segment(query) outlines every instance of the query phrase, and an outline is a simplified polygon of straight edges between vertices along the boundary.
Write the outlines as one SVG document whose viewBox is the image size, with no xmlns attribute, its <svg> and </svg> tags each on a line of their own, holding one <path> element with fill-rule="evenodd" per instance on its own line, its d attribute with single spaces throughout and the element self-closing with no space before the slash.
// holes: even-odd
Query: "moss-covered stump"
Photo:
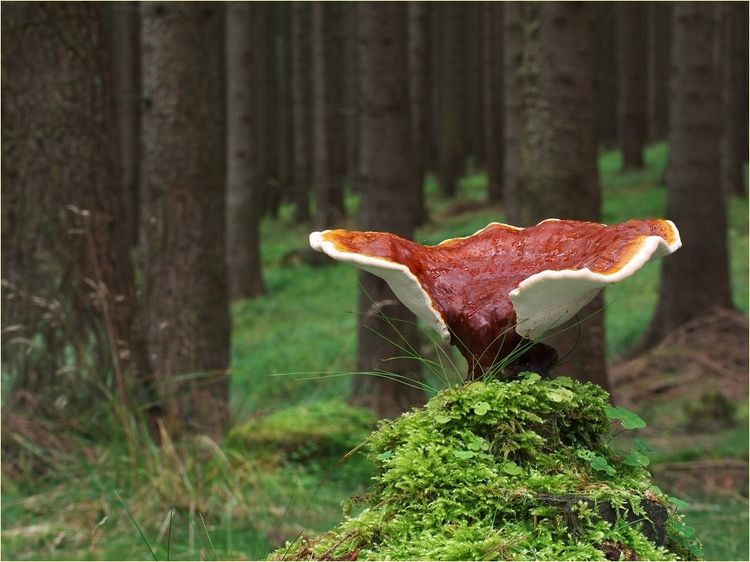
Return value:
<svg viewBox="0 0 750 562">
<path fill-rule="evenodd" d="M 665 495 L 651 483 L 643 451 L 618 452 L 607 446 L 612 431 L 620 428 L 608 416 L 630 419 L 625 411 L 609 407 L 607 394 L 600 387 L 563 378 L 547 380 L 528 373 L 515 382 L 475 382 L 440 392 L 423 408 L 413 410 L 394 421 L 384 422 L 369 439 L 369 456 L 380 468 L 369 494 L 348 504 L 343 522 L 334 529 L 319 536 L 299 539 L 272 553 L 272 559 L 317 559 L 321 560 L 392 559 L 468 560 L 472 559 L 545 560 L 647 559 L 658 560 L 696 558 L 699 547 Z"/>
</svg>

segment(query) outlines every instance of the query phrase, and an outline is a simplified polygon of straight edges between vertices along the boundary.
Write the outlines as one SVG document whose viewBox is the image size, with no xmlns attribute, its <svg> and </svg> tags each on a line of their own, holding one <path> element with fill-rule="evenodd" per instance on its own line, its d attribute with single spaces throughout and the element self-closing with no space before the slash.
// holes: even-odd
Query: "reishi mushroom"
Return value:
<svg viewBox="0 0 750 562">
<path fill-rule="evenodd" d="M 558 360 L 556 350 L 540 342 L 593 299 L 604 286 L 627 278 L 650 260 L 673 253 L 681 246 L 679 231 L 669 220 L 632 220 L 615 225 L 569 220 L 547 219 L 534 226 L 523 228 L 494 222 L 470 236 L 449 239 L 433 246 L 424 246 L 389 233 L 353 231 L 339 229 L 310 233 L 310 244 L 313 249 L 325 253 L 336 260 L 349 263 L 384 279 L 404 305 L 438 331 L 443 339 L 457 345 L 469 364 L 469 378 L 475 378 L 487 373 L 512 375 L 526 369 L 544 373 Z"/>
</svg>

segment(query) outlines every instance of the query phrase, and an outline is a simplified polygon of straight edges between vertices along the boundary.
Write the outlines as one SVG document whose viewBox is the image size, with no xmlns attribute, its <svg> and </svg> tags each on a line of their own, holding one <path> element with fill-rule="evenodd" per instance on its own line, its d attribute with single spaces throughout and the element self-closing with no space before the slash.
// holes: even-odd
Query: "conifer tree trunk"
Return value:
<svg viewBox="0 0 750 562">
<path fill-rule="evenodd" d="M 111 14 L 114 78 L 115 97 L 117 102 L 123 185 L 125 190 L 125 201 L 128 229 L 132 247 L 138 244 L 139 203 L 138 199 L 140 172 L 140 118 L 141 96 L 140 71 L 140 22 L 137 2 L 119 2 L 108 4 Z"/>
<path fill-rule="evenodd" d="M 671 12 L 673 5 L 669 2 L 649 2 L 647 6 L 648 30 L 648 139 L 652 141 L 666 139 L 668 132 L 669 100 L 668 92 L 669 86 L 671 31 Z"/>
<path fill-rule="evenodd" d="M 503 135 L 502 140 L 504 149 L 503 160 L 503 203 L 508 223 L 513 224 L 520 224 L 519 189 L 521 156 L 520 147 L 522 120 L 521 75 L 522 51 L 521 14 L 521 2 L 502 2 L 503 10 L 503 27 L 502 31 L 503 49 Z"/>
<path fill-rule="evenodd" d="M 70 408 L 88 408 L 91 404 L 78 402 L 83 395 L 89 402 L 95 397 L 87 393 L 87 385 L 99 389 L 106 386 L 106 373 L 112 373 L 115 399 L 128 407 L 154 399 L 151 371 L 141 330 L 126 211 L 126 196 L 122 181 L 112 59 L 112 40 L 105 3 L 72 3 L 41 2 L 2 4 L 3 55 L 2 60 L 2 222 L 3 322 L 12 327 L 10 343 L 3 335 L 3 370 L 10 376 L 11 389 L 21 388 L 41 402 L 40 414 L 55 398 L 66 397 Z M 30 346 L 13 344 L 13 338 L 28 339 Z"/>
<path fill-rule="evenodd" d="M 143 116 L 144 157 L 143 165 L 142 240 L 145 261 L 144 289 L 150 351 L 155 369 L 162 382 L 169 418 L 168 429 L 175 433 L 200 431 L 218 440 L 227 427 L 229 419 L 228 396 L 229 326 L 226 260 L 225 196 L 225 94 L 223 85 L 224 47 L 224 5 L 214 3 L 164 3 L 142 3 L 143 82 L 146 106 Z"/>
<path fill-rule="evenodd" d="M 334 2 L 315 2 L 312 7 L 313 13 L 313 107 L 313 177 L 316 195 L 316 224 L 322 228 L 334 228 L 345 217 L 343 181 L 345 177 L 345 144 L 346 121 L 344 117 L 344 91 L 343 66 L 345 62 L 344 50 L 342 46 L 343 32 L 343 4 Z"/>
<path fill-rule="evenodd" d="M 522 18 L 524 34 L 523 87 L 524 98 L 520 196 L 521 226 L 533 225 L 546 218 L 573 219 L 595 221 L 600 219 L 601 196 L 598 184 L 594 86 L 595 66 L 595 28 L 596 6 L 591 3 L 522 3 Z M 579 321 L 592 314 L 592 318 L 547 341 L 564 359 L 554 372 L 593 382 L 609 388 L 604 351 L 604 327 L 602 309 L 600 296 L 578 314 Z"/>
<path fill-rule="evenodd" d="M 278 159 L 280 190 L 280 202 L 293 202 L 292 189 L 293 152 L 294 134 L 293 125 L 292 82 L 293 78 L 291 60 L 292 56 L 291 47 L 292 25 L 291 19 L 292 5 L 291 1 L 276 4 L 276 15 L 279 20 L 278 28 L 279 60 L 279 81 L 280 95 L 279 126 L 281 133 L 280 147 Z"/>
<path fill-rule="evenodd" d="M 344 3 L 344 38 L 345 60 L 344 72 L 345 88 L 344 112 L 345 126 L 345 165 L 347 186 L 356 192 L 358 181 L 357 175 L 358 169 L 359 148 L 358 139 L 358 124 L 359 114 L 357 109 L 358 103 L 358 91 L 359 85 L 357 55 L 357 42 L 358 38 L 357 31 L 358 24 L 356 6 L 352 3 Z"/>
<path fill-rule="evenodd" d="M 311 43 L 309 31 L 311 19 L 311 4 L 297 0 L 292 5 L 292 83 L 292 87 L 293 153 L 292 198 L 294 208 L 293 217 L 296 224 L 305 223 L 310 220 L 309 186 L 311 185 L 311 129 L 312 115 L 311 88 L 312 84 L 310 59 Z"/>
<path fill-rule="evenodd" d="M 503 197 L 503 182 L 504 144 L 502 140 L 503 132 L 503 39 L 502 35 L 503 21 L 503 4 L 486 2 L 481 5 L 482 9 L 481 18 L 483 41 L 482 61 L 483 67 L 483 97 L 484 109 L 483 128 L 485 136 L 486 164 L 488 180 L 487 199 L 490 204 L 502 203 Z"/>
<path fill-rule="evenodd" d="M 643 150 L 646 142 L 647 124 L 647 38 L 646 2 L 616 2 L 615 7 L 617 58 L 617 125 L 618 143 L 623 155 L 623 169 L 640 169 L 644 167 Z"/>
<path fill-rule="evenodd" d="M 413 237 L 414 209 L 401 198 L 406 186 L 414 179 L 410 154 L 408 73 L 406 40 L 407 6 L 403 3 L 362 2 L 357 4 L 359 16 L 360 134 L 360 229 L 392 232 L 406 238 Z M 358 354 L 358 371 L 385 371 L 416 379 L 420 377 L 419 362 L 392 358 L 406 354 L 394 342 L 403 348 L 417 352 L 415 317 L 396 298 L 383 280 L 363 272 L 360 276 L 361 285 Z M 355 403 L 370 405 L 382 416 L 392 417 L 413 406 L 425 402 L 424 392 L 402 383 L 373 375 L 357 377 L 351 398 Z"/>
<path fill-rule="evenodd" d="M 258 60 L 253 51 L 252 35 L 253 17 L 257 15 L 257 5 L 243 2 L 232 2 L 226 5 L 227 111 L 227 254 L 230 299 L 235 300 L 260 296 L 264 289 L 261 271 L 259 226 L 261 197 L 259 191 L 261 187 L 256 149 L 258 142 L 258 114 L 253 105 L 252 84 L 256 77 L 254 65 Z"/>
<path fill-rule="evenodd" d="M 408 2 L 408 44 L 411 150 L 415 178 L 413 182 L 415 202 L 415 218 L 417 224 L 424 224 L 429 219 L 426 205 L 423 186 L 426 173 L 429 144 L 429 80 L 430 76 L 428 42 L 428 3 L 421 1 Z"/>
<path fill-rule="evenodd" d="M 464 171 L 465 155 L 463 140 L 464 76 L 463 61 L 463 36 L 462 32 L 463 9 L 459 2 L 449 1 L 440 3 L 436 8 L 439 12 L 440 46 L 440 64 L 437 70 L 439 77 L 438 94 L 439 98 L 438 119 L 438 181 L 441 194 L 445 197 L 454 197 L 457 191 L 458 182 Z"/>
<path fill-rule="evenodd" d="M 263 193 L 263 210 L 265 216 L 277 218 L 281 201 L 280 181 L 281 177 L 280 158 L 283 133 L 281 116 L 282 106 L 280 97 L 281 93 L 281 78 L 277 42 L 279 31 L 278 9 L 283 3 L 256 2 L 256 8 L 263 8 L 261 12 L 263 31 L 260 55 L 264 65 L 264 71 L 266 86 L 264 90 L 265 97 L 261 101 L 258 111 L 265 113 L 266 121 L 264 140 L 266 145 L 267 169 L 267 180 Z"/>
<path fill-rule="evenodd" d="M 662 263 L 662 276 L 658 307 L 646 343 L 655 343 L 685 323 L 706 313 L 713 307 L 732 308 L 728 268 L 726 207 L 724 198 L 718 188 L 720 177 L 721 100 L 720 73 L 713 50 L 706 47 L 716 44 L 718 28 L 716 17 L 717 3 L 676 3 L 673 8 L 673 38 L 670 83 L 670 157 L 667 175 L 668 202 L 666 216 L 678 225 L 685 247 Z"/>
<path fill-rule="evenodd" d="M 464 43 L 462 64 L 464 71 L 463 84 L 464 92 L 463 96 L 464 104 L 462 108 L 463 116 L 463 149 L 465 162 L 471 162 L 476 169 L 482 169 L 485 165 L 485 142 L 484 127 L 485 123 L 483 98 L 484 92 L 484 79 L 482 66 L 483 52 L 483 38 L 481 18 L 482 3 L 470 0 L 462 2 L 460 6 L 463 24 L 462 34 Z"/>
<path fill-rule="evenodd" d="M 618 80 L 617 73 L 615 10 L 613 2 L 597 2 L 597 38 L 596 61 L 597 119 L 598 143 L 605 147 L 610 148 L 617 146 L 617 106 L 618 102 L 617 89 Z"/>
</svg>

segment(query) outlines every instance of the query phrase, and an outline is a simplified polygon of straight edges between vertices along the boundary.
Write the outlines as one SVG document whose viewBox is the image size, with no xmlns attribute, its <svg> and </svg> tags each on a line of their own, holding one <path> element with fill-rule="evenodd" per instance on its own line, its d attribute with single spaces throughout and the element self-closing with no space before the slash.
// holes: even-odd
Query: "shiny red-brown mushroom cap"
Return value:
<svg viewBox="0 0 750 562">
<path fill-rule="evenodd" d="M 470 236 L 446 240 L 434 246 L 424 246 L 389 233 L 334 230 L 312 233 L 309 238 L 312 248 L 340 261 L 347 262 L 386 280 L 397 297 L 413 312 L 432 326 L 445 338 L 458 345 L 473 367 L 488 368 L 511 351 L 524 339 L 538 340 L 569 319 L 594 298 L 602 287 L 628 277 L 650 260 L 676 251 L 682 245 L 675 224 L 666 220 L 632 220 L 612 226 L 580 221 L 549 219 L 531 227 L 521 228 L 494 222 Z"/>
</svg>

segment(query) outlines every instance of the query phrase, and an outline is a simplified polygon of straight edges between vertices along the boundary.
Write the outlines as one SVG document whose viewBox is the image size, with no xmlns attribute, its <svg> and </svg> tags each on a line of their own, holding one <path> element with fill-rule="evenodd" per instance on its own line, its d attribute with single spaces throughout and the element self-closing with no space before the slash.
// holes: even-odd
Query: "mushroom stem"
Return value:
<svg viewBox="0 0 750 562">
<path fill-rule="evenodd" d="M 490 346 L 479 356 L 473 353 L 464 345 L 452 339 L 452 343 L 457 346 L 468 362 L 467 380 L 476 380 L 488 375 L 503 379 L 513 379 L 523 372 L 534 372 L 546 378 L 550 376 L 550 370 L 557 364 L 558 354 L 554 348 L 545 344 L 516 337 L 514 342 L 502 342 L 506 345 Z"/>
</svg>

